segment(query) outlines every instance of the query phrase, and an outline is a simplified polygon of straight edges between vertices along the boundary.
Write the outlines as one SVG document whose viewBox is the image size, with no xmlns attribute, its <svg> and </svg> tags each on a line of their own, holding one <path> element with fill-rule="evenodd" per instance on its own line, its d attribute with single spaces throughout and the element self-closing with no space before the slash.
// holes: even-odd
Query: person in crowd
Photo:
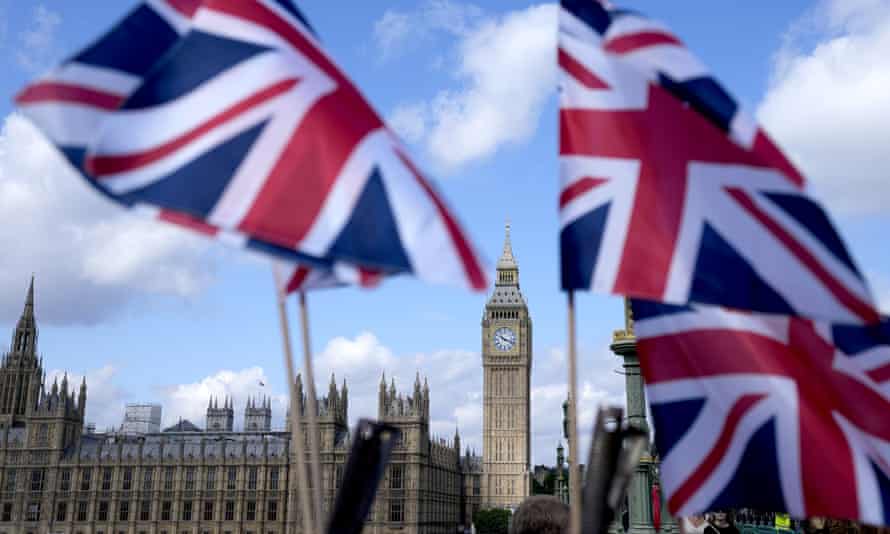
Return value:
<svg viewBox="0 0 890 534">
<path fill-rule="evenodd" d="M 684 534 L 704 534 L 705 528 L 709 525 L 704 515 L 689 515 L 691 516 L 682 517 L 680 523 L 681 532 Z"/>
<path fill-rule="evenodd" d="M 708 523 L 704 530 L 704 534 L 740 534 L 740 532 L 734 524 L 732 516 L 729 512 L 721 510 L 722 511 L 715 511 L 710 514 Z"/>
<path fill-rule="evenodd" d="M 828 521 L 823 517 L 810 517 L 802 522 L 802 529 L 804 534 L 829 534 Z"/>
<path fill-rule="evenodd" d="M 525 499 L 513 515 L 510 534 L 566 534 L 569 529 L 569 507 L 555 497 L 547 495 L 536 495 Z"/>
</svg>

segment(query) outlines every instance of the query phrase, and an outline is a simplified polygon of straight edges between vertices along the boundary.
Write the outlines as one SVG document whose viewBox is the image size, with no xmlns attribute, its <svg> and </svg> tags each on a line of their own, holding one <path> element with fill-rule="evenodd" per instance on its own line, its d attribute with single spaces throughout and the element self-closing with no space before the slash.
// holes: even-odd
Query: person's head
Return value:
<svg viewBox="0 0 890 534">
<path fill-rule="evenodd" d="M 710 522 L 716 526 L 723 527 L 731 523 L 732 523 L 732 519 L 728 511 L 722 510 L 712 511 Z"/>
<path fill-rule="evenodd" d="M 822 517 L 811 517 L 804 521 L 804 532 L 817 532 L 823 530 L 826 526 L 826 519 Z"/>
<path fill-rule="evenodd" d="M 569 518 L 569 506 L 552 496 L 541 495 L 526 498 L 520 505 L 513 516 L 511 525 L 510 534 L 563 534 L 568 532 Z"/>
</svg>

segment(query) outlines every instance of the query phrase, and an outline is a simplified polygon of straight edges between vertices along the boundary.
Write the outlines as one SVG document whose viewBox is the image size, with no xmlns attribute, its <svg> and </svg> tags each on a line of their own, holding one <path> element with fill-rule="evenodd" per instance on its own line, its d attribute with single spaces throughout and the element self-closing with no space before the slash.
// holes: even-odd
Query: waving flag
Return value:
<svg viewBox="0 0 890 534">
<path fill-rule="evenodd" d="M 334 278 L 329 262 L 257 240 L 236 232 L 223 230 L 185 213 L 137 203 L 133 200 L 111 195 L 85 172 L 83 165 L 86 148 L 104 126 L 104 122 L 138 88 L 149 71 L 188 31 L 201 0 L 148 0 L 140 4 L 97 41 L 19 93 L 16 98 L 19 110 L 33 122 L 76 169 L 88 183 L 107 196 L 150 217 L 187 229 L 226 243 L 273 256 L 296 271 L 297 261 L 304 271 L 313 270 L 313 276 L 305 278 L 295 289 L 316 288 L 315 280 L 326 288 Z"/>
<path fill-rule="evenodd" d="M 290 262 L 277 261 L 274 270 L 277 285 L 284 294 L 319 289 L 334 288 L 349 285 L 354 285 L 366 288 L 374 288 L 382 281 L 384 274 L 374 270 L 343 264 L 336 264 L 330 269 L 316 268 L 303 264 L 297 264 Z"/>
<path fill-rule="evenodd" d="M 822 207 L 807 194 L 804 177 L 670 30 L 633 12 L 605 8 L 594 0 L 561 0 L 558 59 L 561 76 L 560 138 L 561 192 L 559 200 L 561 224 L 562 285 L 566 289 L 590 289 L 679 304 L 697 302 L 751 310 L 833 320 L 871 323 L 879 320 L 866 284 Z"/>
<path fill-rule="evenodd" d="M 120 107 L 142 82 L 149 70 L 171 49 L 189 29 L 191 20 L 201 0 L 146 0 L 130 12 L 105 35 L 42 78 L 22 90 L 15 98 L 19 110 L 40 128 L 44 134 L 66 157 L 77 169 L 81 170 L 86 147 L 93 140 L 108 116 Z"/>
<path fill-rule="evenodd" d="M 310 267 L 319 272 L 411 273 L 428 281 L 457 283 L 480 289 L 487 285 L 480 259 L 447 206 L 357 90 L 319 47 L 304 17 L 289 0 L 235 0 L 217 1 L 155 0 L 140 6 L 98 43 L 57 70 L 76 70 L 80 85 L 104 93 L 101 99 L 89 93 L 40 89 L 42 81 L 24 90 L 17 99 L 18 104 L 101 192 L 126 205 L 147 209 L 160 218 L 227 241 Z M 147 42 L 162 26 L 179 30 L 135 65 L 129 65 L 129 41 L 142 34 Z M 162 17 L 172 11 L 180 15 L 177 26 Z M 126 72 L 126 85 L 116 84 Z M 95 69 L 78 70 L 84 63 Z"/>
<path fill-rule="evenodd" d="M 295 6 L 286 0 L 207 0 L 194 16 L 192 29 L 158 65 L 120 109 L 106 119 L 103 133 L 90 150 L 84 166 L 105 190 L 124 201 L 137 201 L 188 214 L 211 225 L 330 262 L 342 262 L 388 272 L 408 272 L 430 281 L 457 282 L 481 290 L 486 284 L 480 260 L 443 201 L 405 154 L 399 143 L 349 80 L 323 52 Z"/>
<path fill-rule="evenodd" d="M 655 438 L 662 458 L 661 476 L 671 513 L 685 515 L 713 509 L 747 507 L 765 510 L 784 510 L 798 517 L 825 516 L 854 519 L 868 523 L 890 526 L 890 319 L 871 326 L 834 326 L 798 318 L 747 314 L 710 307 L 677 307 L 637 300 L 632 302 L 640 360 L 655 426 Z"/>
</svg>

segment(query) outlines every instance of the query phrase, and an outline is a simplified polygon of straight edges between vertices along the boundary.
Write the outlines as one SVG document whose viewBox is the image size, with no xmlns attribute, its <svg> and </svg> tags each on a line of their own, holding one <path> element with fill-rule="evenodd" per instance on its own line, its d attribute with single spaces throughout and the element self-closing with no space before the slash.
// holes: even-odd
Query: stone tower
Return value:
<svg viewBox="0 0 890 534">
<path fill-rule="evenodd" d="M 516 507 L 530 492 L 530 375 L 532 359 L 532 324 L 526 303 L 520 289 L 518 264 L 513 256 L 509 223 L 506 228 L 503 252 L 497 263 L 495 288 L 485 307 L 482 322 L 483 396 L 483 486 L 484 506 L 497 507 Z"/>
<path fill-rule="evenodd" d="M 271 400 L 265 396 L 261 399 L 249 398 L 245 407 L 244 418 L 244 430 L 249 432 L 252 431 L 271 431 Z"/>
<path fill-rule="evenodd" d="M 37 407 L 44 379 L 44 371 L 36 350 L 38 333 L 34 311 L 34 280 L 32 276 L 26 299 L 24 309 L 12 336 L 10 351 L 3 355 L 0 370 L 0 428 L 15 426 L 24 426 L 26 418 Z"/>
<path fill-rule="evenodd" d="M 623 359 L 623 369 L 626 381 L 626 403 L 625 416 L 627 424 L 648 432 L 650 427 L 647 420 L 644 382 L 641 372 L 634 331 L 634 321 L 629 300 L 625 299 L 624 319 L 626 328 L 614 331 L 611 351 Z M 629 520 L 628 534 L 656 534 L 653 521 L 652 486 L 658 483 L 658 459 L 652 450 L 642 456 L 631 479 L 627 492 L 627 504 Z M 662 504 L 660 534 L 671 534 L 679 531 L 677 524 L 668 512 L 666 499 Z"/>
<path fill-rule="evenodd" d="M 401 438 L 408 448 L 414 447 L 418 448 L 429 440 L 429 387 L 426 378 L 421 386 L 420 376 L 418 372 L 413 387 L 413 395 L 405 395 L 398 393 L 393 379 L 388 388 L 385 382 L 385 374 L 381 378 L 378 395 L 378 419 L 383 422 L 398 423 L 403 433 Z"/>
<path fill-rule="evenodd" d="M 76 384 L 69 385 L 67 372 L 60 382 L 56 379 L 49 390 L 45 387 L 45 374 L 36 350 L 38 333 L 34 310 L 34 281 L 32 277 L 27 293 L 24 309 L 13 333 L 10 351 L 3 355 L 0 371 L 0 428 L 25 427 L 27 431 L 26 437 L 28 446 L 38 450 L 59 452 L 77 442 L 82 433 L 87 395 L 85 378 L 76 390 Z"/>
<path fill-rule="evenodd" d="M 233 431 L 234 413 L 232 405 L 232 401 L 229 397 L 225 397 L 222 409 L 218 405 L 218 399 L 211 398 L 209 402 L 206 414 L 206 430 L 210 431 L 229 432 Z"/>
<path fill-rule="evenodd" d="M 316 414 L 319 433 L 318 437 L 320 446 L 332 448 L 343 442 L 348 434 L 348 391 L 345 380 L 340 390 L 337 389 L 335 378 L 332 373 L 327 396 L 318 396 L 317 401 L 317 410 Z M 308 416 L 309 398 L 303 387 L 302 376 L 298 373 L 295 379 L 299 406 L 302 417 L 301 425 L 304 430 L 304 437 L 308 447 Z M 289 433 L 291 428 L 290 408 L 289 406 L 286 418 L 286 429 Z"/>
</svg>

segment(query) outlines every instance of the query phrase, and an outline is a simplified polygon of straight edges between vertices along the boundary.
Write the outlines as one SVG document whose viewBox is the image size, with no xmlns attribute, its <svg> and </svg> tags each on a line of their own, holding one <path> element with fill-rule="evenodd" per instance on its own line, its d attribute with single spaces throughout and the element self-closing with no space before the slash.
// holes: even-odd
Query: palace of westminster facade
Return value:
<svg viewBox="0 0 890 534">
<path fill-rule="evenodd" d="M 137 436 L 90 432 L 84 427 L 88 384 L 46 383 L 42 357 L 38 358 L 33 279 L 23 313 L 14 331 L 10 351 L 3 355 L 0 367 L 0 534 L 287 534 L 301 531 L 290 432 L 271 431 L 271 404 L 249 401 L 244 414 L 244 431 L 233 432 L 234 413 L 230 401 L 208 405 L 205 431 L 184 420 L 161 432 Z M 458 433 L 450 441 L 430 435 L 430 390 L 418 376 L 410 393 L 398 393 L 394 383 L 379 382 L 377 419 L 397 426 L 403 434 L 387 467 L 364 531 L 368 533 L 452 533 L 469 524 L 474 512 L 480 508 L 515 507 L 530 493 L 530 377 L 532 354 L 532 324 L 519 284 L 519 270 L 512 253 L 508 226 L 503 253 L 498 261 L 496 286 L 485 307 L 482 322 L 483 406 L 483 455 L 462 452 Z M 318 399 L 323 507 L 329 510 L 339 487 L 350 446 L 347 385 L 338 388 L 332 378 L 327 395 Z"/>
</svg>

